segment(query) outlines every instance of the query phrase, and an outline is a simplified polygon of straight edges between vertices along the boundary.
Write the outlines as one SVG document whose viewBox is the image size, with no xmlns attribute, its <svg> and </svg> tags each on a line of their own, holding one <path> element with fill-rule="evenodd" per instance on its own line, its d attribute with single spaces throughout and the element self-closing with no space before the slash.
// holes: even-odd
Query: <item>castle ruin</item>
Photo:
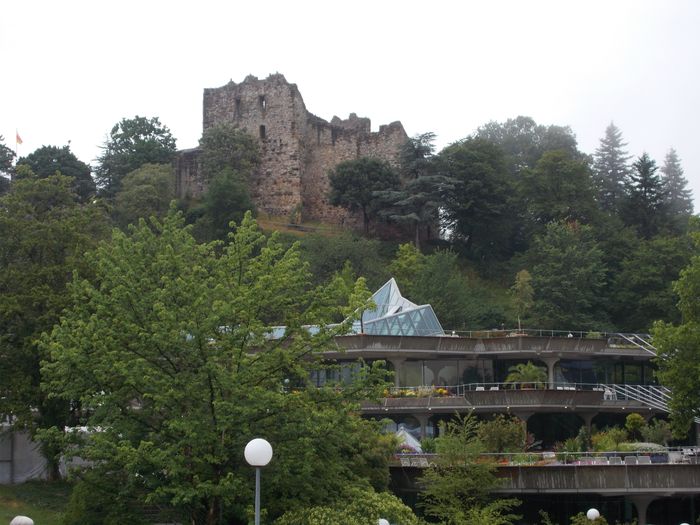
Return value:
<svg viewBox="0 0 700 525">
<path fill-rule="evenodd" d="M 203 130 L 227 122 L 258 138 L 261 154 L 261 164 L 250 182 L 250 194 L 257 209 L 270 216 L 290 218 L 295 216 L 307 220 L 354 226 L 358 224 L 358 217 L 352 215 L 345 209 L 330 205 L 328 195 L 330 188 L 328 174 L 339 162 L 364 157 L 376 157 L 395 164 L 399 148 L 408 138 L 401 123 L 397 121 L 380 127 L 378 132 L 372 132 L 369 119 L 352 114 L 345 121 L 334 116 L 330 123 L 309 112 L 296 85 L 288 83 L 282 74 L 274 74 L 262 80 L 250 75 L 238 85 L 232 81 L 222 87 L 203 90 Z M 207 186 L 199 168 L 199 149 L 180 151 L 175 164 L 177 197 L 199 197 Z"/>
</svg>

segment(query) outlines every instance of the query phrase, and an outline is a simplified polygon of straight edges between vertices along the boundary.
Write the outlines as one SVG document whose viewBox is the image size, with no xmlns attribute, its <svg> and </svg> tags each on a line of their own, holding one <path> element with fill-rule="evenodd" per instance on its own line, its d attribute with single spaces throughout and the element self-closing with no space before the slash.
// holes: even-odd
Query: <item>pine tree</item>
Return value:
<svg viewBox="0 0 700 525">
<path fill-rule="evenodd" d="M 661 168 L 663 188 L 666 196 L 666 201 L 669 215 L 674 219 L 687 219 L 688 216 L 693 214 L 693 210 L 692 191 L 687 188 L 688 182 L 684 175 L 684 171 L 681 165 L 680 160 L 675 149 L 671 148 L 666 155 L 663 166 Z"/>
<path fill-rule="evenodd" d="M 627 203 L 624 220 L 629 225 L 635 227 L 642 238 L 649 239 L 658 233 L 664 227 L 668 225 L 668 216 L 666 204 L 666 196 L 661 178 L 657 173 L 658 169 L 655 161 L 645 152 L 633 164 L 633 168 L 629 176 L 628 193 L 629 197 Z"/>
<path fill-rule="evenodd" d="M 605 137 L 601 139 L 600 144 L 594 155 L 594 176 L 599 194 L 599 201 L 602 209 L 614 213 L 619 212 L 625 197 L 625 188 L 630 171 L 627 163 L 631 158 L 623 148 L 628 144 L 622 141 L 622 132 L 611 122 L 605 132 Z"/>
</svg>

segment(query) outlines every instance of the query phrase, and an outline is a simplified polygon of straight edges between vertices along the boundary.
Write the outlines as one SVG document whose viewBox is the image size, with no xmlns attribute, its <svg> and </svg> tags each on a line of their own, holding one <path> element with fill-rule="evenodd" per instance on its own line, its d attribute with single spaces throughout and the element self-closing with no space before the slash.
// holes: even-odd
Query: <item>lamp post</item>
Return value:
<svg viewBox="0 0 700 525">
<path fill-rule="evenodd" d="M 593 508 L 592 508 L 587 511 L 586 516 L 588 520 L 593 521 L 594 521 L 600 517 L 600 513 L 597 509 Z"/>
<path fill-rule="evenodd" d="M 261 468 L 267 465 L 271 460 L 273 453 L 270 443 L 264 439 L 260 438 L 254 438 L 246 446 L 244 452 L 244 457 L 248 464 L 256 468 L 255 503 L 255 525 L 260 525 L 260 484 Z"/>
</svg>

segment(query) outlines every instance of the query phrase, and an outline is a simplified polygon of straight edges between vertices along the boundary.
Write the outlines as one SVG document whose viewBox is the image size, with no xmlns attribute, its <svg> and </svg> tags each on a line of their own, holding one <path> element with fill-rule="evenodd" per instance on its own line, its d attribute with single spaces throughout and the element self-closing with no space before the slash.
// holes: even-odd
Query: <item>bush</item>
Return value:
<svg viewBox="0 0 700 525">
<path fill-rule="evenodd" d="M 652 422 L 641 429 L 641 434 L 644 441 L 666 446 L 672 437 L 671 429 L 669 423 L 664 420 L 653 420 Z"/>
</svg>

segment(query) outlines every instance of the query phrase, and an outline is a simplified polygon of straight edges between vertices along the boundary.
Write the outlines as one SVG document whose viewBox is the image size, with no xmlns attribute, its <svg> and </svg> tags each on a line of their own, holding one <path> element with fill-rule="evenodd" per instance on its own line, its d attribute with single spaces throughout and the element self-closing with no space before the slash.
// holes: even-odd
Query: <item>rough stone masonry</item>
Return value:
<svg viewBox="0 0 700 525">
<path fill-rule="evenodd" d="M 230 123 L 258 138 L 262 154 L 260 167 L 249 182 L 251 197 L 258 210 L 275 217 L 294 218 L 356 227 L 359 219 L 344 209 L 330 205 L 328 200 L 329 186 L 328 172 L 340 162 L 361 157 L 376 157 L 395 164 L 400 147 L 408 138 L 401 123 L 397 121 L 380 127 L 378 132 L 371 132 L 370 119 L 351 114 L 345 121 L 334 116 L 330 123 L 309 112 L 296 85 L 288 83 L 282 74 L 274 74 L 262 80 L 250 75 L 238 85 L 232 81 L 221 87 L 203 90 L 203 130 L 224 123 Z M 176 190 L 178 198 L 198 197 L 207 187 L 199 168 L 199 149 L 180 151 L 175 162 Z"/>
</svg>

